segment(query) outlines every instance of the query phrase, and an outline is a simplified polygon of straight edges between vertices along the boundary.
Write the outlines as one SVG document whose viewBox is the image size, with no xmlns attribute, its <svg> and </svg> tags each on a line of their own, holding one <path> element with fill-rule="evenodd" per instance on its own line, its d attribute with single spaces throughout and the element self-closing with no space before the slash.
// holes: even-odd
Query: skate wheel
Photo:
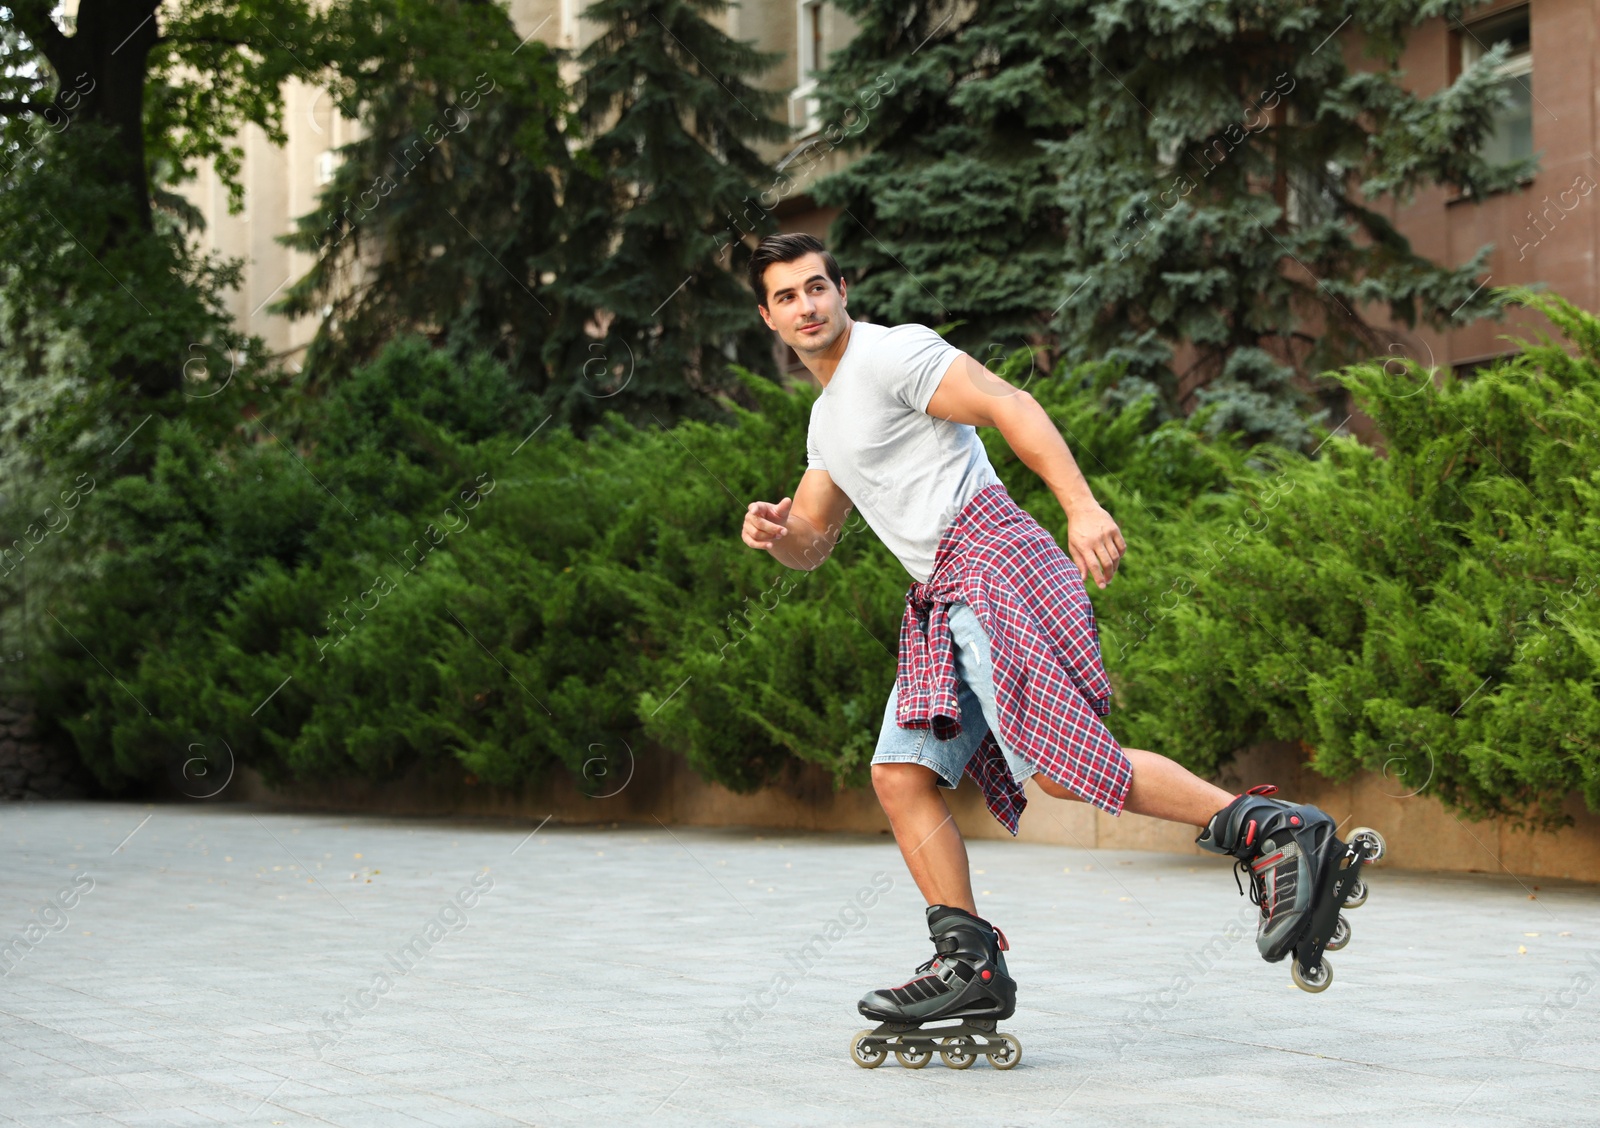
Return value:
<svg viewBox="0 0 1600 1128">
<path fill-rule="evenodd" d="M 1021 1054 L 1020 1040 L 1009 1034 L 1000 1034 L 996 1036 L 1002 1044 L 1001 1049 L 989 1055 L 992 1066 L 997 1069 L 1006 1070 L 1012 1069 L 1020 1062 Z"/>
<path fill-rule="evenodd" d="M 1357 878 L 1350 887 L 1350 891 L 1343 903 L 1343 907 L 1352 909 L 1361 907 L 1367 900 L 1369 891 L 1365 882 L 1361 879 Z"/>
<path fill-rule="evenodd" d="M 851 1059 L 861 1067 L 870 1069 L 879 1066 L 888 1055 L 882 1046 L 870 1045 L 865 1042 L 873 1033 L 869 1030 L 863 1030 L 852 1039 L 851 1048 Z"/>
<path fill-rule="evenodd" d="M 943 1038 L 941 1042 L 940 1056 L 947 1067 L 953 1069 L 967 1069 L 976 1061 L 976 1054 L 973 1049 L 974 1040 L 971 1036 L 962 1035 Z"/>
<path fill-rule="evenodd" d="M 1297 962 L 1291 962 L 1291 978 L 1296 986 L 1307 992 L 1318 993 L 1326 989 L 1332 983 L 1333 975 L 1331 963 L 1324 958 L 1312 971 L 1304 973 Z"/>
<path fill-rule="evenodd" d="M 1341 949 L 1349 943 L 1352 934 L 1350 926 L 1346 917 L 1341 912 L 1337 917 L 1332 936 L 1325 944 L 1325 949 L 1329 951 L 1336 951 Z"/>
<path fill-rule="evenodd" d="M 1349 841 L 1360 848 L 1367 864 L 1377 863 L 1386 855 L 1386 842 L 1381 833 L 1371 828 L 1359 827 L 1352 830 Z"/>
<path fill-rule="evenodd" d="M 895 1050 L 895 1055 L 902 1066 L 909 1069 L 920 1069 L 926 1066 L 933 1056 L 931 1049 L 924 1047 L 907 1047 L 909 1048 Z"/>
</svg>

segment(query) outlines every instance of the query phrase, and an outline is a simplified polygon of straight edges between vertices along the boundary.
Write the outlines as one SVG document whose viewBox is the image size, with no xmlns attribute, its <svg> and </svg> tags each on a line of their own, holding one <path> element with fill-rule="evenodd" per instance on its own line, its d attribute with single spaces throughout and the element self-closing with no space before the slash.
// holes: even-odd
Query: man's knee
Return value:
<svg viewBox="0 0 1600 1128">
<path fill-rule="evenodd" d="M 887 808 L 900 805 L 936 793 L 938 784 L 938 775 L 931 769 L 921 764 L 900 762 L 896 763 L 876 763 L 871 765 L 871 776 L 874 789 L 882 804 Z"/>
<path fill-rule="evenodd" d="M 1046 795 L 1058 799 L 1077 801 L 1082 801 L 1081 797 L 1063 786 L 1043 773 L 1035 773 L 1032 779 Z"/>
</svg>

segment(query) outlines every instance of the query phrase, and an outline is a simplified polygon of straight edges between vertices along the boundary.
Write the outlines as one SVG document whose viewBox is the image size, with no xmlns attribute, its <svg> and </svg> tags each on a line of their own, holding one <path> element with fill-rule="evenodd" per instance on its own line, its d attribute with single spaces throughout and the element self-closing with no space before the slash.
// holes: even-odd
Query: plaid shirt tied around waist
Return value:
<svg viewBox="0 0 1600 1128">
<path fill-rule="evenodd" d="M 1120 815 L 1131 780 L 1131 765 L 1101 720 L 1110 710 L 1111 686 L 1101 661 L 1094 615 L 1079 569 L 1045 529 L 1010 497 L 1003 485 L 991 485 L 975 495 L 941 537 L 930 579 L 910 585 L 900 634 L 897 722 L 903 729 L 931 728 L 936 739 L 947 740 L 962 732 L 948 605 L 961 600 L 972 608 L 989 639 L 997 711 L 1006 745 L 1050 778 L 1101 809 Z M 994 817 L 1014 835 L 1026 800 L 1007 763 L 992 730 L 988 732 L 966 767 Z"/>
</svg>

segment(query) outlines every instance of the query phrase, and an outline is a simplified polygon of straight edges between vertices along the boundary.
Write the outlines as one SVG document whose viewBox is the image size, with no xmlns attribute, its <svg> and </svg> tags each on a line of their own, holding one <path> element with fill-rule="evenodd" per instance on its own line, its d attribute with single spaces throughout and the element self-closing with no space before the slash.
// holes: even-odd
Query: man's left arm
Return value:
<svg viewBox="0 0 1600 1128">
<path fill-rule="evenodd" d="M 1098 504 L 1072 454 L 1047 414 L 1031 395 L 994 374 L 968 354 L 962 352 L 948 368 L 925 409 L 928 415 L 962 424 L 996 427 L 1019 458 L 1045 482 L 1065 511 L 1068 521 L 1067 551 L 1077 566 L 1103 589 L 1115 573 L 1127 546 L 1119 528 L 1108 512 Z"/>
</svg>

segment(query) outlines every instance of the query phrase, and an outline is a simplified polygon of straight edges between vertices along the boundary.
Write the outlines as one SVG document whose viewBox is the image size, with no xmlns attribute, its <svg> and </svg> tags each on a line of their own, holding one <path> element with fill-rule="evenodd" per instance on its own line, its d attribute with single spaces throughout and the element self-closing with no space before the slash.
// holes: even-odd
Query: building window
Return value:
<svg viewBox="0 0 1600 1128">
<path fill-rule="evenodd" d="M 799 81 L 802 86 L 814 82 L 816 73 L 825 64 L 825 54 L 823 44 L 823 0 L 800 0 Z"/>
<path fill-rule="evenodd" d="M 1468 380 L 1476 377 L 1484 370 L 1507 363 L 1518 355 L 1521 350 L 1514 350 L 1455 362 L 1451 365 L 1455 380 Z"/>
<path fill-rule="evenodd" d="M 1293 226 L 1303 230 L 1340 218 L 1345 174 L 1342 164 L 1328 160 L 1320 174 L 1310 170 L 1295 170 L 1286 179 L 1285 209 Z"/>
<path fill-rule="evenodd" d="M 321 186 L 330 183 L 334 178 L 335 171 L 339 163 L 337 155 L 333 150 L 324 150 L 317 156 L 316 167 L 316 185 Z"/>
<path fill-rule="evenodd" d="M 1501 85 L 1509 91 L 1510 102 L 1496 111 L 1494 129 L 1481 150 L 1482 157 L 1491 164 L 1505 164 L 1533 155 L 1532 121 L 1533 117 L 1532 66 L 1529 7 L 1523 6 L 1462 26 L 1460 41 L 1462 70 L 1469 68 L 1496 46 L 1505 44 L 1509 53 L 1495 71 Z"/>
<path fill-rule="evenodd" d="M 804 137 L 815 133 L 822 127 L 819 118 L 819 100 L 815 97 L 816 73 L 825 65 L 826 57 L 823 34 L 824 26 L 823 0 L 798 0 L 798 48 L 797 84 L 789 99 L 789 124 Z"/>
</svg>

